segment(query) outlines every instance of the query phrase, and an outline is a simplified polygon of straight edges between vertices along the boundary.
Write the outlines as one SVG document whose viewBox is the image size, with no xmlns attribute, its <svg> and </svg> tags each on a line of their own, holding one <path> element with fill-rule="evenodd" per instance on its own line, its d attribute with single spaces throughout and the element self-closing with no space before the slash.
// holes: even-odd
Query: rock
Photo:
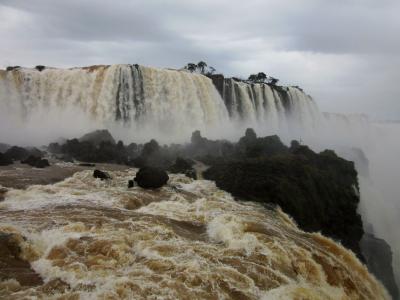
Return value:
<svg viewBox="0 0 400 300">
<path fill-rule="evenodd" d="M 89 163 L 80 163 L 77 165 L 81 166 L 88 167 L 95 167 L 95 164 Z"/>
<path fill-rule="evenodd" d="M 167 183 L 169 179 L 169 178 L 168 174 L 164 171 L 160 169 L 151 167 L 145 167 L 140 169 L 137 173 L 135 178 L 134 179 L 138 184 L 140 187 L 145 188 L 157 188 L 161 187 Z"/>
<path fill-rule="evenodd" d="M 16 234 L 0 232 L 0 281 L 11 279 L 15 279 L 23 286 L 35 286 L 43 284 L 41 277 L 33 270 L 28 262 L 20 257 L 21 253 L 20 243 L 24 240 L 22 237 Z"/>
<path fill-rule="evenodd" d="M 108 142 L 114 145 L 116 144 L 116 143 L 114 139 L 108 130 L 96 130 L 94 131 L 86 134 L 82 136 L 79 140 L 81 142 L 89 142 L 96 146 L 103 142 Z"/>
<path fill-rule="evenodd" d="M 30 153 L 27 149 L 21 147 L 15 146 L 13 146 L 4 153 L 4 154 L 6 157 L 15 161 L 18 160 L 23 160 L 29 157 Z"/>
<path fill-rule="evenodd" d="M 6 194 L 8 190 L 5 188 L 1 188 L 0 186 L 0 203 L 2 200 L 3 202 L 5 198 L 5 194 Z"/>
<path fill-rule="evenodd" d="M 102 180 L 107 180 L 111 179 L 111 176 L 107 173 L 103 171 L 97 170 L 98 169 L 94 170 L 93 175 L 94 178 L 98 178 Z"/>
<path fill-rule="evenodd" d="M 11 71 L 16 70 L 22 67 L 18 66 L 8 66 L 6 69 L 6 71 Z"/>
<path fill-rule="evenodd" d="M 43 71 L 46 67 L 42 65 L 39 65 L 35 66 L 35 69 L 39 71 L 39 72 Z"/>
<path fill-rule="evenodd" d="M 399 291 L 395 281 L 394 270 L 393 272 L 392 261 L 393 255 L 390 247 L 385 240 L 377 238 L 371 233 L 365 233 L 362 238 L 360 244 L 362 253 L 365 258 L 367 266 L 370 272 L 376 276 L 383 284 L 389 292 L 393 299 L 399 299 Z"/>
<path fill-rule="evenodd" d="M 12 164 L 13 164 L 13 163 L 12 159 L 11 159 L 7 157 L 2 153 L 0 151 L 0 166 L 6 166 Z"/>
<path fill-rule="evenodd" d="M 214 180 L 219 188 L 229 192 L 240 199 L 260 202 L 264 204 L 271 204 L 278 205 L 287 213 L 292 216 L 303 230 L 314 232 L 319 231 L 328 236 L 341 241 L 343 245 L 349 248 L 362 258 L 359 246 L 359 242 L 363 234 L 363 230 L 361 216 L 356 212 L 359 201 L 357 173 L 352 162 L 340 158 L 332 151 L 324 151 L 319 154 L 315 153 L 306 146 L 300 146 L 291 153 L 280 145 L 276 139 L 272 138 L 268 140 L 267 146 L 272 141 L 274 151 L 259 151 L 261 155 L 255 158 L 247 158 L 221 159 L 213 164 L 204 174 L 205 179 Z M 273 152 L 277 155 L 269 156 Z M 263 142 L 267 141 L 265 137 Z"/>
<path fill-rule="evenodd" d="M 133 188 L 134 186 L 134 180 L 129 180 L 128 183 L 128 188 Z"/>
<path fill-rule="evenodd" d="M 47 159 L 41 159 L 37 161 L 34 167 L 39 168 L 44 168 L 50 166 L 50 165 Z"/>
<path fill-rule="evenodd" d="M 184 174 L 189 177 L 195 179 L 196 179 L 196 172 L 193 167 L 193 166 L 195 163 L 195 162 L 189 159 L 184 159 L 180 157 L 178 157 L 175 162 L 175 164 L 171 166 L 168 170 L 169 172 L 174 173 L 179 173 Z"/>
<path fill-rule="evenodd" d="M 50 165 L 47 159 L 41 159 L 40 157 L 36 157 L 32 155 L 30 155 L 27 159 L 23 160 L 21 160 L 21 163 L 30 165 L 31 166 L 38 168 L 44 168 L 50 166 Z"/>
</svg>

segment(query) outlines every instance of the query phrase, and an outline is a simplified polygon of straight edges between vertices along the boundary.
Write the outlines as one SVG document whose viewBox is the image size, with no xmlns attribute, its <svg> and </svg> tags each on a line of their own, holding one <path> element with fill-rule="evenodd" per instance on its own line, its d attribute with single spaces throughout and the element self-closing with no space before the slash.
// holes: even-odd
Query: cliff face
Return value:
<svg viewBox="0 0 400 300">
<path fill-rule="evenodd" d="M 347 161 L 339 157 L 332 151 L 326 150 L 318 154 L 308 148 L 295 142 L 288 148 L 280 142 L 279 137 L 275 137 L 257 138 L 246 137 L 241 139 L 236 147 L 240 154 L 235 154 L 232 158 L 209 161 L 212 165 L 204 174 L 206 179 L 214 180 L 218 187 L 231 193 L 240 199 L 260 202 L 267 205 L 278 205 L 287 213 L 293 217 L 301 228 L 307 231 L 319 231 L 328 236 L 341 241 L 343 245 L 352 250 L 362 259 L 359 243 L 363 233 L 362 219 L 357 212 L 359 200 L 357 174 L 353 162 Z"/>
</svg>

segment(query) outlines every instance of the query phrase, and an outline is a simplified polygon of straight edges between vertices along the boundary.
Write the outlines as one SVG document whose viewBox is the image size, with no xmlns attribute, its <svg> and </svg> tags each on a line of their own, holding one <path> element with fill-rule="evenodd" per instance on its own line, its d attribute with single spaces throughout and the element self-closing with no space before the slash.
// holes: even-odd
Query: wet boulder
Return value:
<svg viewBox="0 0 400 300">
<path fill-rule="evenodd" d="M 161 187 L 167 183 L 169 179 L 169 178 L 168 174 L 164 171 L 160 169 L 151 167 L 145 167 L 140 169 L 137 173 L 135 178 L 134 179 L 140 187 L 145 188 L 157 188 Z"/>
<path fill-rule="evenodd" d="M 129 180 L 128 183 L 128 188 L 133 188 L 134 186 L 134 180 Z"/>
<path fill-rule="evenodd" d="M 0 202 L 4 200 L 5 198 L 5 194 L 6 194 L 8 190 L 5 188 L 1 188 L 0 186 Z"/>
<path fill-rule="evenodd" d="M 106 172 L 96 169 L 95 171 L 94 169 L 93 176 L 94 178 L 98 178 L 102 180 L 107 180 L 111 179 L 111 176 Z"/>
<path fill-rule="evenodd" d="M 181 158 L 182 157 L 178 157 L 175 162 L 168 170 L 169 172 L 174 173 L 179 173 L 184 174 L 189 177 L 195 179 L 196 179 L 196 172 L 193 166 L 195 163 L 193 160 Z"/>
<path fill-rule="evenodd" d="M 103 142 L 107 142 L 112 144 L 115 145 L 116 143 L 109 131 L 104 129 L 105 130 L 96 130 L 92 132 L 86 134 L 79 138 L 79 142 L 88 142 L 96 146 L 101 144 Z"/>
</svg>

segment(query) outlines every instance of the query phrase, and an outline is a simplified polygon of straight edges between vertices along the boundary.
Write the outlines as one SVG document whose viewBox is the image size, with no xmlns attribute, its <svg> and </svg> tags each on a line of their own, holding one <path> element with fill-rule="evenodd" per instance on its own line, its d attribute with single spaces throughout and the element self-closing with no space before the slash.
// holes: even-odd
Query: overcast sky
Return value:
<svg viewBox="0 0 400 300">
<path fill-rule="evenodd" d="M 189 62 L 205 61 L 227 75 L 246 77 L 251 73 L 262 71 L 281 79 L 282 83 L 301 86 L 315 99 L 323 111 L 355 113 L 366 113 L 375 119 L 400 119 L 400 0 L 390 0 L 199 0 L 195 1 L 183 0 L 58 0 L 0 0 L 0 68 L 11 65 L 34 66 L 38 64 L 61 67 L 81 66 L 97 64 L 132 63 L 161 67 L 180 67 Z"/>
</svg>

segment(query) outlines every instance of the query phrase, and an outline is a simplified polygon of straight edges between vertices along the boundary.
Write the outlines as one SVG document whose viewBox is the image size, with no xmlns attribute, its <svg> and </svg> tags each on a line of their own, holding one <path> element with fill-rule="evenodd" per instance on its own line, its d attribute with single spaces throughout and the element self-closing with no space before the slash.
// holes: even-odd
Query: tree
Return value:
<svg viewBox="0 0 400 300">
<path fill-rule="evenodd" d="M 207 66 L 206 62 L 202 61 L 201 61 L 197 64 L 197 68 L 200 70 L 201 74 L 204 74 L 205 67 L 207 67 Z"/>
<path fill-rule="evenodd" d="M 272 85 L 276 85 L 278 83 L 279 79 L 275 78 L 271 76 L 270 78 L 269 76 L 269 83 Z"/>
<path fill-rule="evenodd" d="M 251 74 L 248 78 L 248 80 L 252 82 L 256 82 L 257 80 L 257 75 L 255 74 Z"/>
<path fill-rule="evenodd" d="M 209 72 L 207 73 L 211 74 L 215 73 L 216 69 L 214 67 L 210 66 L 209 68 Z"/>
<path fill-rule="evenodd" d="M 188 63 L 185 67 L 185 69 L 189 70 L 190 72 L 194 72 L 196 70 L 197 66 L 196 64 L 192 63 Z"/>
<path fill-rule="evenodd" d="M 257 81 L 261 82 L 265 82 L 267 78 L 267 75 L 265 73 L 261 72 L 260 71 L 257 75 Z"/>
</svg>

